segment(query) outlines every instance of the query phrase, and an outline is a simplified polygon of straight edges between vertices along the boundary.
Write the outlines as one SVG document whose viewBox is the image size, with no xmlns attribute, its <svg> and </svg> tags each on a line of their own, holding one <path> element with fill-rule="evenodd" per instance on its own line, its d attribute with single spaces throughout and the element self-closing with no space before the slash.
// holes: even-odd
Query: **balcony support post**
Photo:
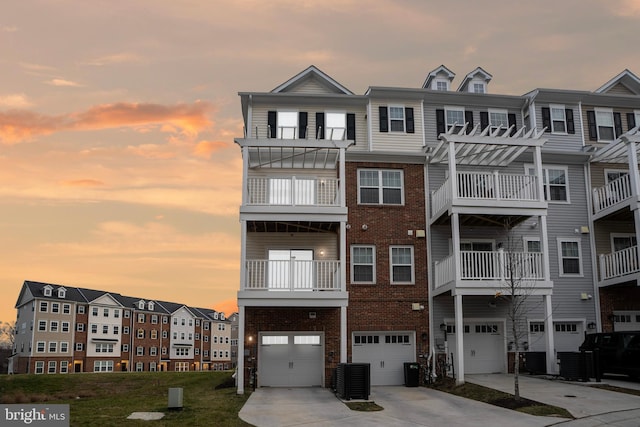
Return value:
<svg viewBox="0 0 640 427">
<path fill-rule="evenodd" d="M 638 165 L 638 159 L 636 149 L 636 142 L 625 141 L 627 146 L 628 158 L 629 171 L 630 179 L 631 193 L 637 204 L 638 197 L 640 193 L 640 175 Z M 638 230 L 636 221 L 636 231 Z"/>
<path fill-rule="evenodd" d="M 455 153 L 455 143 L 451 141 L 448 144 L 448 152 L 449 172 L 449 176 L 451 188 L 451 192 L 452 202 L 456 204 L 459 196 L 458 187 L 458 181 L 456 160 Z"/>
<path fill-rule="evenodd" d="M 241 395 L 244 394 L 244 379 L 245 357 L 244 353 L 245 347 L 245 306 L 239 306 L 238 309 L 239 310 L 238 317 L 238 342 L 237 365 L 236 374 L 237 394 Z"/>
<path fill-rule="evenodd" d="M 347 363 L 347 307 L 343 305 L 340 309 L 340 363 Z"/>
<path fill-rule="evenodd" d="M 553 312 L 552 308 L 551 295 L 543 295 L 543 302 L 545 315 L 545 319 L 544 323 L 545 327 L 546 359 L 546 369 L 548 374 L 556 374 L 558 372 L 554 350 Z"/>
<path fill-rule="evenodd" d="M 542 257 L 543 276 L 545 281 L 548 282 L 551 280 L 550 275 L 549 248 L 546 215 L 540 215 L 538 218 L 538 222 L 540 225 L 540 237 Z"/>
<path fill-rule="evenodd" d="M 455 309 L 455 328 L 456 350 L 457 354 L 455 354 L 453 362 L 455 366 L 456 378 L 456 384 L 460 385 L 464 383 L 464 343 L 463 336 L 464 338 L 463 307 L 462 302 L 463 296 L 459 294 L 454 295 Z"/>
<path fill-rule="evenodd" d="M 541 202 L 545 201 L 544 191 L 543 176 L 542 160 L 541 153 L 541 147 L 537 145 L 534 149 L 534 162 L 535 174 L 537 181 L 537 189 L 538 195 L 537 199 Z"/>
<path fill-rule="evenodd" d="M 452 244 L 453 248 L 454 260 L 455 269 L 453 278 L 454 282 L 460 280 L 461 276 L 461 261 L 460 240 L 460 236 L 459 213 L 453 213 L 451 218 L 452 236 Z"/>
</svg>

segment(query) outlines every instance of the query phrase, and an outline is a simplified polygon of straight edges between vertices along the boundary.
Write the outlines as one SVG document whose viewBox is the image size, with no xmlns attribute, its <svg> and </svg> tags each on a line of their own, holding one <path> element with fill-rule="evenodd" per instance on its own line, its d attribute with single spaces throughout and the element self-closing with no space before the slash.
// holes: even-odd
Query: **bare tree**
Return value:
<svg viewBox="0 0 640 427">
<path fill-rule="evenodd" d="M 514 396 L 516 400 L 520 400 L 519 380 L 520 366 L 520 352 L 525 349 L 524 344 L 528 338 L 527 321 L 527 314 L 539 306 L 542 302 L 532 300 L 535 287 L 534 279 L 542 275 L 543 264 L 540 252 L 525 252 L 521 244 L 517 241 L 513 228 L 505 227 L 507 239 L 506 248 L 502 248 L 502 270 L 504 274 L 504 284 L 502 290 L 496 293 L 496 297 L 507 303 L 507 317 L 511 326 L 511 343 L 515 354 L 513 367 L 514 377 Z"/>
<path fill-rule="evenodd" d="M 16 324 L 15 320 L 10 322 L 2 322 L 0 325 L 0 347 L 5 347 L 13 349 L 15 341 L 15 328 Z"/>
</svg>

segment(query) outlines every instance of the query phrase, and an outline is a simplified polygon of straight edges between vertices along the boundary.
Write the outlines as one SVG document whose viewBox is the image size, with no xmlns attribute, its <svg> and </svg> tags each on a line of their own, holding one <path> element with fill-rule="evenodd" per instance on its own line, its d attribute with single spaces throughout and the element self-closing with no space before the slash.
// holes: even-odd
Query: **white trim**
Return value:
<svg viewBox="0 0 640 427">
<path fill-rule="evenodd" d="M 542 185 L 546 195 L 548 196 L 550 194 L 549 187 L 550 185 L 548 181 L 548 170 L 563 170 L 565 175 L 566 200 L 550 200 L 545 197 L 546 203 L 563 204 L 571 204 L 570 193 L 569 170 L 568 166 L 563 165 L 551 164 L 542 164 L 541 166 L 544 177 L 542 181 Z M 526 163 L 528 164 L 524 164 L 524 168 L 525 174 L 530 174 L 530 170 L 534 170 L 535 175 L 535 165 Z"/>
<path fill-rule="evenodd" d="M 529 252 L 528 249 L 528 243 L 531 242 L 536 242 L 540 243 L 540 251 L 542 251 L 541 240 L 539 236 L 530 236 L 524 235 L 526 236 L 522 236 L 523 244 L 523 251 L 527 253 Z"/>
<path fill-rule="evenodd" d="M 627 169 L 613 169 L 609 168 L 603 170 L 604 175 L 604 179 L 605 185 L 609 184 L 610 183 L 608 175 L 610 173 L 616 173 L 621 174 L 619 173 L 629 174 L 629 170 Z"/>
<path fill-rule="evenodd" d="M 559 277 L 584 277 L 584 273 L 582 257 L 582 249 L 581 238 L 569 237 L 557 237 L 558 261 Z M 578 251 L 579 273 L 564 273 L 563 268 L 562 244 L 564 242 L 571 243 L 577 243 Z M 569 258 L 574 260 L 574 257 Z"/>
<path fill-rule="evenodd" d="M 465 124 L 465 108 L 460 106 L 445 106 L 444 108 L 444 112 L 445 131 L 448 132 L 453 124 L 449 124 L 448 120 L 448 116 L 447 112 L 450 111 L 461 111 L 462 113 L 462 121 L 463 122 L 459 123 L 456 122 L 456 128 L 458 127 L 462 128 Z"/>
<path fill-rule="evenodd" d="M 567 126 L 566 107 L 564 104 L 549 104 L 549 110 L 550 124 L 551 128 L 550 130 L 552 134 L 562 135 L 566 135 L 568 134 L 567 130 Z M 553 109 L 562 110 L 563 120 L 565 130 L 561 132 L 554 129 L 554 124 L 553 113 Z M 556 120 L 559 121 L 561 120 Z"/>
<path fill-rule="evenodd" d="M 597 142 L 610 142 L 615 141 L 616 137 L 615 132 L 615 122 L 612 108 L 605 108 L 595 107 L 594 110 L 595 122 L 597 137 Z M 606 113 L 610 115 L 611 120 L 612 138 L 610 139 L 602 139 L 600 136 L 600 126 L 598 123 L 598 113 Z M 608 126 L 602 126 L 605 127 L 610 127 Z"/>
<path fill-rule="evenodd" d="M 368 168 L 359 168 L 357 171 L 357 203 L 360 205 L 378 205 L 401 206 L 405 205 L 404 190 L 404 169 L 390 169 Z M 366 203 L 361 201 L 361 188 L 360 175 L 361 171 L 374 171 L 378 172 L 378 203 Z M 383 180 L 382 173 L 383 171 L 394 172 L 400 172 L 400 184 L 401 198 L 400 203 L 384 203 L 383 196 Z M 395 187 L 387 187 L 390 188 L 397 188 Z M 367 188 L 373 188 L 372 186 Z"/>
<path fill-rule="evenodd" d="M 389 245 L 389 278 L 390 284 L 399 285 L 415 285 L 415 264 L 414 245 Z M 406 248 L 410 249 L 411 261 L 411 277 L 410 282 L 403 281 L 401 282 L 394 280 L 393 271 L 394 264 L 393 261 L 393 249 L 406 249 Z M 399 264 L 399 266 L 406 266 L 406 264 Z"/>
<path fill-rule="evenodd" d="M 367 244 L 351 244 L 350 247 L 350 280 L 351 284 L 376 284 L 376 246 Z M 356 281 L 354 278 L 354 258 L 353 251 L 355 247 L 362 248 L 368 248 L 372 249 L 372 281 Z M 359 265 L 365 265 L 364 263 Z"/>
<path fill-rule="evenodd" d="M 388 133 L 396 132 L 401 133 L 406 133 L 406 122 L 405 105 L 401 104 L 389 104 L 387 107 L 387 117 Z M 391 108 L 399 108 L 402 112 L 402 122 L 403 130 L 392 130 L 392 125 Z M 396 118 L 395 121 L 399 121 L 401 120 Z"/>
<path fill-rule="evenodd" d="M 615 238 L 625 238 L 632 237 L 636 238 L 636 234 L 634 233 L 610 233 L 610 241 L 611 253 L 615 252 L 614 239 Z"/>
<path fill-rule="evenodd" d="M 491 114 L 502 114 L 504 115 L 506 119 L 506 123 L 505 127 L 502 127 L 503 133 L 509 128 L 509 126 L 508 121 L 509 123 L 508 110 L 506 109 L 499 109 L 489 108 L 487 112 L 488 116 L 490 131 L 491 132 L 493 133 L 498 127 L 497 125 L 493 124 L 491 118 Z"/>
</svg>

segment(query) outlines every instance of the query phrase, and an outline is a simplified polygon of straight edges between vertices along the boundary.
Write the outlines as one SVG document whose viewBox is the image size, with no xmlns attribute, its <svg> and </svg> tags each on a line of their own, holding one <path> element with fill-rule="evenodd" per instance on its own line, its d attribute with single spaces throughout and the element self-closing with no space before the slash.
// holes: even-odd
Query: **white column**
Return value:
<svg viewBox="0 0 640 427">
<path fill-rule="evenodd" d="M 544 192 L 543 173 L 541 151 L 541 146 L 536 146 L 534 150 L 534 166 L 537 182 L 538 200 L 542 202 L 545 201 Z"/>
<path fill-rule="evenodd" d="M 340 291 L 345 292 L 347 291 L 346 284 L 346 254 L 347 250 L 346 239 L 346 234 L 347 230 L 345 221 L 341 221 L 340 224 L 339 244 L 340 248 L 340 253 L 339 257 L 340 261 L 340 266 L 339 270 L 340 272 L 339 276 L 340 284 Z"/>
<path fill-rule="evenodd" d="M 459 385 L 464 383 L 464 353 L 465 351 L 463 341 L 464 333 L 462 295 L 458 294 L 454 295 L 455 305 L 455 328 L 456 346 L 457 354 L 454 355 L 454 362 L 456 377 L 456 383 Z"/>
<path fill-rule="evenodd" d="M 546 355 L 546 370 L 548 374 L 558 374 L 558 369 L 556 361 L 556 356 L 554 351 L 555 347 L 554 342 L 553 316 L 552 307 L 551 295 L 544 295 L 543 300 L 545 319 L 544 323 L 545 327 Z"/>
<path fill-rule="evenodd" d="M 461 265 L 460 242 L 460 236 L 459 213 L 453 213 L 451 219 L 452 241 L 454 261 L 455 270 L 455 274 L 454 281 L 456 282 L 461 279 Z M 454 287 L 456 284 L 454 283 Z"/>
<path fill-rule="evenodd" d="M 457 202 L 458 196 L 457 170 L 455 154 L 455 142 L 448 142 L 448 150 L 449 172 L 449 176 L 451 189 L 452 201 L 453 205 Z"/>
<path fill-rule="evenodd" d="M 541 215 L 538 217 L 538 221 L 540 228 L 540 249 L 542 253 L 543 271 L 545 281 L 550 281 L 550 271 L 549 250 L 548 233 L 547 226 L 546 215 Z"/>
<path fill-rule="evenodd" d="M 237 382 L 237 394 L 244 394 L 244 363 L 245 359 L 244 355 L 245 343 L 245 306 L 239 306 L 238 309 L 239 310 L 238 317 L 238 346 L 236 378 Z"/>
<path fill-rule="evenodd" d="M 340 309 L 340 363 L 347 363 L 347 307 L 343 306 Z"/>
</svg>

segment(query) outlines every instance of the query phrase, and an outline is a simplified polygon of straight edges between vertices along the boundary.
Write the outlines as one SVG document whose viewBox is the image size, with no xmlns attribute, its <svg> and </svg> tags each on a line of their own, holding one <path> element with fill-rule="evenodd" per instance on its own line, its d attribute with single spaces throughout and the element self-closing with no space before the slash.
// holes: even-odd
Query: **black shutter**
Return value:
<svg viewBox="0 0 640 427">
<path fill-rule="evenodd" d="M 442 109 L 437 109 L 436 112 L 436 118 L 437 138 L 441 134 L 446 132 L 445 119 L 445 111 Z"/>
<path fill-rule="evenodd" d="M 575 134 L 575 127 L 573 114 L 573 110 L 571 109 L 565 109 L 565 114 L 567 129 L 567 133 L 570 134 Z"/>
<path fill-rule="evenodd" d="M 613 115 L 614 122 L 615 136 L 617 139 L 623 133 L 622 126 L 621 117 L 621 113 L 617 112 L 614 112 Z"/>
<path fill-rule="evenodd" d="M 627 113 L 627 118 L 628 130 L 630 130 L 637 126 L 635 119 L 635 114 L 633 113 Z"/>
<path fill-rule="evenodd" d="M 474 124 L 473 117 L 473 111 L 465 111 L 465 122 L 467 122 L 467 128 L 466 133 L 469 134 L 473 129 Z"/>
<path fill-rule="evenodd" d="M 307 112 L 299 112 L 299 130 L 298 134 L 300 139 L 305 139 L 307 136 L 307 132 L 308 116 Z"/>
<path fill-rule="evenodd" d="M 349 140 L 353 140 L 355 143 L 356 136 L 355 115 L 354 113 L 347 113 L 346 118 L 346 139 Z"/>
<path fill-rule="evenodd" d="M 379 131 L 382 132 L 388 132 L 388 110 L 386 106 L 379 106 Z"/>
<path fill-rule="evenodd" d="M 512 131 L 511 129 L 510 135 L 514 135 L 516 131 L 516 117 L 515 113 L 508 113 L 508 123 L 509 127 L 513 126 Z"/>
<path fill-rule="evenodd" d="M 405 107 L 405 111 L 406 133 L 415 133 L 414 122 L 414 113 L 413 108 L 409 107 Z"/>
<path fill-rule="evenodd" d="M 482 130 L 486 129 L 489 125 L 489 117 L 488 112 L 484 111 L 481 111 L 480 114 L 480 118 L 481 130 Z"/>
<path fill-rule="evenodd" d="M 316 115 L 316 139 L 324 139 L 325 129 L 325 122 L 324 113 L 322 112 L 317 112 Z"/>
<path fill-rule="evenodd" d="M 276 111 L 268 111 L 268 133 L 269 131 L 268 137 L 271 138 L 276 138 L 276 119 L 277 115 Z"/>
<path fill-rule="evenodd" d="M 546 128 L 545 132 L 551 132 L 552 130 L 551 119 L 550 112 L 550 108 L 546 107 L 542 107 L 541 109 L 542 117 L 542 126 Z"/>
<path fill-rule="evenodd" d="M 595 141 L 597 141 L 597 129 L 596 124 L 595 111 L 591 110 L 587 112 L 587 118 L 589 133 L 589 139 Z"/>
</svg>

